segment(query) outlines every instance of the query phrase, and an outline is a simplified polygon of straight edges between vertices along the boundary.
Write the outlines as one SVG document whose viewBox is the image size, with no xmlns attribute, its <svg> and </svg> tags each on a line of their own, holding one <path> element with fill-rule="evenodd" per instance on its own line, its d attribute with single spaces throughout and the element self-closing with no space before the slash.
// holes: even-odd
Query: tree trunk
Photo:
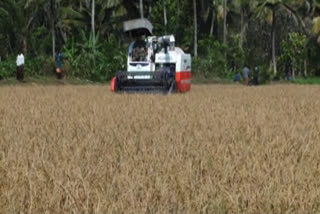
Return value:
<svg viewBox="0 0 320 214">
<path fill-rule="evenodd" d="M 306 78 L 308 74 L 307 73 L 307 61 L 305 58 L 304 63 L 304 75 Z"/>
<path fill-rule="evenodd" d="M 64 43 L 66 43 L 68 41 L 68 37 L 67 34 L 63 29 L 59 28 L 58 27 L 59 31 L 59 32 L 62 38 Z"/>
<path fill-rule="evenodd" d="M 162 0 L 163 5 L 163 9 L 164 21 L 165 30 L 165 34 L 167 34 L 167 17 L 166 4 L 166 0 Z"/>
<path fill-rule="evenodd" d="M 295 75 L 296 77 L 295 72 L 296 74 L 295 70 L 295 66 L 293 64 L 292 69 L 292 80 L 295 80 Z"/>
<path fill-rule="evenodd" d="M 179 0 L 176 0 L 176 6 L 177 10 L 176 15 L 176 20 L 175 31 L 175 35 L 178 35 L 178 32 L 177 32 L 179 28 L 180 21 L 179 17 L 180 11 L 180 4 Z"/>
<path fill-rule="evenodd" d="M 23 36 L 22 43 L 23 54 L 26 55 L 27 55 L 28 48 L 27 45 L 28 47 L 27 40 L 26 36 Z"/>
<path fill-rule="evenodd" d="M 92 0 L 92 6 L 91 19 L 92 35 L 93 36 L 92 41 L 93 39 L 93 49 L 95 52 L 95 0 Z"/>
<path fill-rule="evenodd" d="M 243 10 L 242 5 L 240 9 L 241 18 L 241 22 L 240 26 L 241 24 L 240 35 L 240 45 L 241 49 L 243 48 L 244 34 L 244 8 Z"/>
<path fill-rule="evenodd" d="M 92 33 L 92 39 L 93 47 L 92 45 L 93 51 L 93 69 L 92 67 L 93 71 L 96 67 L 95 52 L 96 54 L 95 46 L 96 42 L 95 27 L 95 0 L 92 0 L 92 10 L 91 14 L 92 18 L 91 16 Z"/>
<path fill-rule="evenodd" d="M 52 54 L 53 60 L 55 60 L 56 54 L 56 36 L 55 31 L 54 20 L 51 21 L 51 26 L 52 42 Z"/>
<path fill-rule="evenodd" d="M 140 0 L 140 17 L 143 18 L 144 18 L 143 4 L 143 0 Z"/>
<path fill-rule="evenodd" d="M 227 0 L 224 0 L 223 13 L 224 18 L 223 33 L 223 43 L 226 44 L 227 30 Z"/>
<path fill-rule="evenodd" d="M 276 20 L 275 7 L 273 10 L 272 30 L 272 55 L 273 71 L 275 76 L 277 73 L 277 64 L 276 57 L 275 42 L 275 38 L 276 40 L 275 36 L 276 36 L 275 34 Z"/>
<path fill-rule="evenodd" d="M 12 55 L 14 51 L 13 50 L 12 45 L 10 41 L 9 35 L 7 35 L 7 41 L 6 39 L 8 46 L 8 47 L 10 51 L 10 52 Z M 9 52 L 6 53 L 6 58 L 8 58 Z"/>
<path fill-rule="evenodd" d="M 196 0 L 193 0 L 194 12 L 194 56 L 196 57 L 198 56 L 197 43 L 197 9 Z"/>
<path fill-rule="evenodd" d="M 213 34 L 214 27 L 215 21 L 215 15 L 216 17 L 215 10 L 215 3 L 214 1 L 212 8 L 212 17 L 210 31 L 210 36 L 214 35 Z"/>
<path fill-rule="evenodd" d="M 242 49 L 243 47 L 243 43 L 245 42 L 246 38 L 246 32 L 248 28 L 248 23 L 249 25 L 247 14 L 245 9 L 243 8 L 242 7 L 241 14 L 241 24 L 240 41 L 240 45 Z"/>
<path fill-rule="evenodd" d="M 55 4 L 56 4 L 55 0 L 50 0 L 49 7 L 50 7 L 48 13 L 49 18 L 50 22 L 50 28 L 52 39 L 52 54 L 53 60 L 55 60 L 56 54 L 56 34 L 55 27 L 56 13 L 56 9 Z"/>
</svg>

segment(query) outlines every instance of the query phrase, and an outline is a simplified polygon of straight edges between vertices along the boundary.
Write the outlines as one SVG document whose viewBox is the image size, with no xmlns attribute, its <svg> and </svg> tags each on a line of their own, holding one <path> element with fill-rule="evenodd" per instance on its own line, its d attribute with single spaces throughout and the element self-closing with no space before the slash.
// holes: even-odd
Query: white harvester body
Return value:
<svg viewBox="0 0 320 214">
<path fill-rule="evenodd" d="M 149 36 L 143 39 L 136 40 L 130 44 L 128 53 L 127 64 L 127 72 L 118 72 L 112 81 L 111 89 L 115 92 L 120 91 L 152 91 L 175 92 L 185 92 L 191 90 L 191 55 L 186 53 L 180 48 L 175 46 L 175 37 L 172 35 L 168 35 L 164 36 Z"/>
</svg>

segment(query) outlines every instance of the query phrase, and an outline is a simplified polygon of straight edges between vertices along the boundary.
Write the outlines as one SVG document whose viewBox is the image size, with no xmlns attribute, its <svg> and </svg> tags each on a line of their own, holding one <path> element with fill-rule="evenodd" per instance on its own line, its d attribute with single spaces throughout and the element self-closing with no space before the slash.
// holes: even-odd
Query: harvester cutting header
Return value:
<svg viewBox="0 0 320 214">
<path fill-rule="evenodd" d="M 117 72 L 111 83 L 111 90 L 114 92 L 161 92 L 165 93 L 184 92 L 191 90 L 191 55 L 183 52 L 181 48 L 175 47 L 175 37 L 172 35 L 158 36 L 152 36 L 152 24 L 146 19 L 136 19 L 124 23 L 124 31 L 129 34 L 131 38 L 134 38 L 129 47 L 127 62 L 127 72 Z"/>
</svg>

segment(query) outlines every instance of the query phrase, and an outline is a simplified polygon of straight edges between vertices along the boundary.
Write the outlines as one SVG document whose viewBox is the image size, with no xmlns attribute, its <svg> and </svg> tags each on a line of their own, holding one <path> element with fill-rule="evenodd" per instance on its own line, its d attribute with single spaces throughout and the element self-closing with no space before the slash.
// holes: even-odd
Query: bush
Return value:
<svg viewBox="0 0 320 214">
<path fill-rule="evenodd" d="M 272 68 L 271 68 L 268 66 L 262 66 L 260 67 L 259 68 L 259 72 L 260 70 L 259 77 L 259 83 L 261 84 L 265 84 L 269 83 L 272 79 L 273 77 L 273 73 Z"/>
<path fill-rule="evenodd" d="M 70 62 L 66 59 L 64 59 L 62 63 L 62 71 L 64 76 L 68 76 L 72 77 L 73 75 L 72 76 L 73 72 L 73 68 Z"/>
<path fill-rule="evenodd" d="M 243 68 L 245 63 L 245 54 L 243 49 L 241 48 L 240 43 L 240 35 L 238 34 L 229 37 L 228 41 L 227 54 L 227 58 L 229 66 L 230 67 L 233 69 L 238 70 Z"/>
<path fill-rule="evenodd" d="M 100 82 L 110 80 L 115 73 L 119 70 L 124 69 L 123 66 L 126 65 L 127 52 L 123 49 L 118 47 L 118 40 L 115 36 L 111 35 L 108 40 L 106 40 L 103 42 L 99 42 L 99 35 L 96 39 L 95 50 L 93 47 L 93 40 L 91 34 L 88 38 L 83 31 L 79 39 L 74 38 L 70 40 L 66 45 L 64 49 L 63 54 L 66 60 L 65 64 L 67 73 L 74 77 L 84 78 Z"/>
<path fill-rule="evenodd" d="M 291 70 L 293 78 L 295 76 L 295 72 L 299 73 L 303 73 L 304 67 L 304 61 L 305 61 L 307 57 L 306 42 L 306 36 L 299 33 L 290 33 L 289 35 L 289 39 L 287 40 L 283 40 L 281 43 L 281 48 L 282 52 L 280 57 L 279 58 L 279 64 L 283 71 L 286 69 L 286 66 L 290 66 L 292 71 Z"/>
<path fill-rule="evenodd" d="M 55 65 L 54 62 L 51 57 L 43 56 L 38 56 L 33 58 L 29 57 L 25 57 L 25 64 L 24 68 L 25 76 L 28 77 L 42 76 L 49 75 L 53 73 L 55 69 Z M 11 57 L 6 60 L 1 62 L 0 65 L 0 79 L 2 79 L 11 78 L 16 76 L 16 61 L 15 57 Z"/>
<path fill-rule="evenodd" d="M 0 64 L 0 79 L 4 79 L 12 77 L 14 77 L 16 72 L 16 64 L 15 59 L 11 57 L 4 61 L 1 61 Z"/>
<path fill-rule="evenodd" d="M 56 67 L 55 62 L 51 56 L 49 57 L 47 57 L 44 61 L 42 67 L 42 74 L 45 75 L 50 75 L 55 74 L 55 69 Z"/>
<path fill-rule="evenodd" d="M 224 55 L 225 51 L 227 50 L 225 45 L 222 44 L 218 41 L 214 40 L 213 36 L 208 38 L 203 40 L 199 40 L 199 52 L 202 53 L 198 58 L 194 58 L 193 61 L 192 66 L 193 64 L 192 69 L 195 75 L 202 76 L 206 78 L 215 77 L 224 77 L 226 74 L 227 66 L 227 62 Z"/>
<path fill-rule="evenodd" d="M 28 76 L 32 77 L 39 76 L 44 76 L 51 75 L 54 73 L 55 69 L 55 63 L 52 58 L 51 56 L 40 55 L 32 58 L 31 57 L 27 57 L 25 61 L 25 75 Z"/>
<path fill-rule="evenodd" d="M 218 77 L 222 78 L 233 79 L 234 74 L 232 70 L 239 70 L 243 67 L 244 63 L 244 52 L 240 46 L 240 37 L 237 35 L 230 38 L 228 46 L 225 45 L 216 40 L 212 37 L 207 38 L 199 41 L 199 52 L 202 54 L 197 58 L 193 58 L 193 70 L 195 74 L 207 78 Z"/>
<path fill-rule="evenodd" d="M 320 79 L 319 77 L 315 77 L 307 78 L 301 77 L 299 78 L 294 79 L 296 80 L 292 80 L 292 83 L 304 85 L 302 84 L 315 84 L 319 85 L 320 83 Z"/>
</svg>

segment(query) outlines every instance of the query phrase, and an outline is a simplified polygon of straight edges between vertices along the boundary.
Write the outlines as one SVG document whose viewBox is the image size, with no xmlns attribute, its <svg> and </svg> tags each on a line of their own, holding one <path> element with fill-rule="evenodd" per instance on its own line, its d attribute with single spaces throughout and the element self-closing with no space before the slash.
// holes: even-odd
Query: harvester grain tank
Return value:
<svg viewBox="0 0 320 214">
<path fill-rule="evenodd" d="M 173 35 L 157 36 L 152 36 L 152 24 L 146 19 L 136 19 L 124 23 L 124 31 L 130 34 L 135 40 L 130 43 L 127 60 L 127 71 L 123 72 L 117 72 L 111 83 L 111 90 L 114 92 L 161 92 L 165 93 L 180 92 L 185 92 L 191 90 L 191 55 L 186 53 L 180 48 L 175 46 L 175 38 Z"/>
</svg>

